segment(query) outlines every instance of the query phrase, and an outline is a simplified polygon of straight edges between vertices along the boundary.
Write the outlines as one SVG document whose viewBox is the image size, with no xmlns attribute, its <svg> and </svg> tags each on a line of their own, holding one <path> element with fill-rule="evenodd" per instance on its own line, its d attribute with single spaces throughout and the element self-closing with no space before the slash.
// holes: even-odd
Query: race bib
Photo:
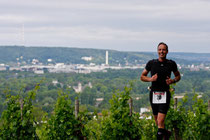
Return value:
<svg viewBox="0 0 210 140">
<path fill-rule="evenodd" d="M 166 92 L 161 92 L 157 91 L 159 92 L 155 91 L 153 92 L 153 96 L 152 103 L 155 104 L 162 104 L 166 103 L 166 94 L 167 96 Z"/>
</svg>

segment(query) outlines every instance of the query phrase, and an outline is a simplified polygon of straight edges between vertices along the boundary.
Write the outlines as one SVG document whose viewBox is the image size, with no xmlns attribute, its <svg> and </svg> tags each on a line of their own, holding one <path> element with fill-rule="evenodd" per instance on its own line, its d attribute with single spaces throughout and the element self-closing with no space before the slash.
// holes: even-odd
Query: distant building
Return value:
<svg viewBox="0 0 210 140">
<path fill-rule="evenodd" d="M 58 84 L 59 82 L 57 80 L 53 80 L 52 83 L 54 86 Z"/>
<path fill-rule="evenodd" d="M 143 113 L 149 112 L 151 111 L 147 108 L 140 108 L 140 119 L 144 119 L 144 118 L 148 119 L 152 119 L 152 117 L 145 114 Z"/>
<path fill-rule="evenodd" d="M 96 66 L 96 64 L 94 63 L 90 63 L 90 66 Z"/>
<path fill-rule="evenodd" d="M 35 70 L 34 73 L 37 74 L 44 74 L 44 70 Z"/>
<path fill-rule="evenodd" d="M 58 80 L 53 80 L 52 83 L 54 86 L 58 86 L 59 85 L 62 89 L 64 85 L 64 84 L 60 82 L 56 81 Z"/>
<path fill-rule="evenodd" d="M 23 70 L 19 67 L 11 67 L 10 70 L 11 71 L 15 70 L 17 71 L 21 71 Z"/>
<path fill-rule="evenodd" d="M 73 86 L 73 90 L 74 89 L 76 93 L 78 93 L 82 92 L 83 88 L 82 90 L 82 85 L 79 81 L 78 86 Z"/>
<path fill-rule="evenodd" d="M 87 74 L 91 73 L 91 70 L 87 69 L 80 69 L 76 72 L 78 73 L 82 73 Z"/>
<path fill-rule="evenodd" d="M 141 115 L 146 112 L 150 112 L 150 110 L 146 108 L 140 108 L 140 115 Z"/>
<path fill-rule="evenodd" d="M 52 59 L 47 59 L 48 62 L 52 62 Z"/>
<path fill-rule="evenodd" d="M 83 57 L 80 59 L 87 61 L 91 61 L 93 59 L 90 55 L 90 57 Z"/>
<path fill-rule="evenodd" d="M 33 63 L 34 65 L 39 63 L 39 60 L 37 59 L 33 59 L 32 61 L 32 65 Z"/>
<path fill-rule="evenodd" d="M 137 97 L 134 99 L 139 100 L 141 99 L 141 97 Z"/>
<path fill-rule="evenodd" d="M 83 86 L 82 86 L 81 82 L 78 82 L 78 86 L 73 86 L 73 90 L 74 89 L 76 93 L 80 93 L 87 87 L 92 88 L 92 83 L 90 82 L 87 84 Z"/>
<path fill-rule="evenodd" d="M 91 82 L 89 82 L 88 85 L 91 89 L 93 87 Z"/>
<path fill-rule="evenodd" d="M 104 99 L 105 98 L 96 98 L 96 102 L 95 106 L 97 107 L 101 104 Z"/>
<path fill-rule="evenodd" d="M 55 68 L 65 68 L 65 64 L 63 63 L 56 63 Z"/>
</svg>

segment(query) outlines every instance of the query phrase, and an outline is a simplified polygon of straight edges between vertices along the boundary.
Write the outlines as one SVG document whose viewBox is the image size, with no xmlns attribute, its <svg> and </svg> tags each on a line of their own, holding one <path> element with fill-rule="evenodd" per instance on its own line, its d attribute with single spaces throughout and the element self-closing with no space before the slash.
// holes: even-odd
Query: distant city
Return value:
<svg viewBox="0 0 210 140">
<path fill-rule="evenodd" d="M 13 70 L 20 71 L 24 71 L 33 72 L 36 74 L 44 74 L 45 72 L 54 73 L 82 73 L 87 74 L 93 72 L 107 72 L 107 69 L 113 69 L 117 70 L 122 69 L 142 69 L 144 68 L 146 64 L 132 64 L 126 63 L 126 64 L 122 66 L 121 64 L 113 66 L 111 65 L 109 65 L 109 53 L 110 52 L 106 51 L 104 63 L 100 65 L 94 64 L 96 63 L 82 64 L 74 64 L 56 63 L 52 63 L 53 61 L 51 58 L 47 59 L 48 64 L 44 64 L 39 61 L 39 60 L 34 58 L 30 63 L 26 63 L 25 61 L 21 62 L 21 59 L 23 59 L 23 56 L 16 58 L 17 62 L 16 64 L 11 65 L 3 64 L 5 63 L 0 64 L 0 71 L 15 71 Z M 201 63 L 202 64 L 196 65 L 194 64 L 188 65 L 181 64 L 183 65 L 178 64 L 178 68 L 180 69 L 185 68 L 189 69 L 192 71 L 206 70 L 209 71 L 210 69 L 210 65 Z M 80 60 L 90 61 L 94 58 L 91 56 L 84 56 L 80 58 L 82 59 Z"/>
</svg>

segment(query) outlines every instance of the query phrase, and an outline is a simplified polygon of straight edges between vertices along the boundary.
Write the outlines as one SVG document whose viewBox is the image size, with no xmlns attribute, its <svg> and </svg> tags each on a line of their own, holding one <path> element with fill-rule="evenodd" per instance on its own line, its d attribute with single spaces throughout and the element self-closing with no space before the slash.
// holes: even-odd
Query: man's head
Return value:
<svg viewBox="0 0 210 140">
<path fill-rule="evenodd" d="M 158 53 L 160 59 L 165 59 L 167 55 L 168 52 L 168 48 L 167 44 L 166 44 L 162 42 L 161 41 L 158 45 L 157 49 Z"/>
</svg>

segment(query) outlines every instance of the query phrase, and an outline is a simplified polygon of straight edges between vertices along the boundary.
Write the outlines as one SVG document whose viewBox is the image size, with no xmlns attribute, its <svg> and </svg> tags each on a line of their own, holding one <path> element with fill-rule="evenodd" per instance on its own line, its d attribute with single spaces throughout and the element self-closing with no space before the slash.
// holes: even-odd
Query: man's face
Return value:
<svg viewBox="0 0 210 140">
<path fill-rule="evenodd" d="M 159 44 L 158 51 L 159 58 L 166 58 L 166 56 L 168 52 L 167 47 L 165 45 L 161 44 L 160 46 Z"/>
</svg>

